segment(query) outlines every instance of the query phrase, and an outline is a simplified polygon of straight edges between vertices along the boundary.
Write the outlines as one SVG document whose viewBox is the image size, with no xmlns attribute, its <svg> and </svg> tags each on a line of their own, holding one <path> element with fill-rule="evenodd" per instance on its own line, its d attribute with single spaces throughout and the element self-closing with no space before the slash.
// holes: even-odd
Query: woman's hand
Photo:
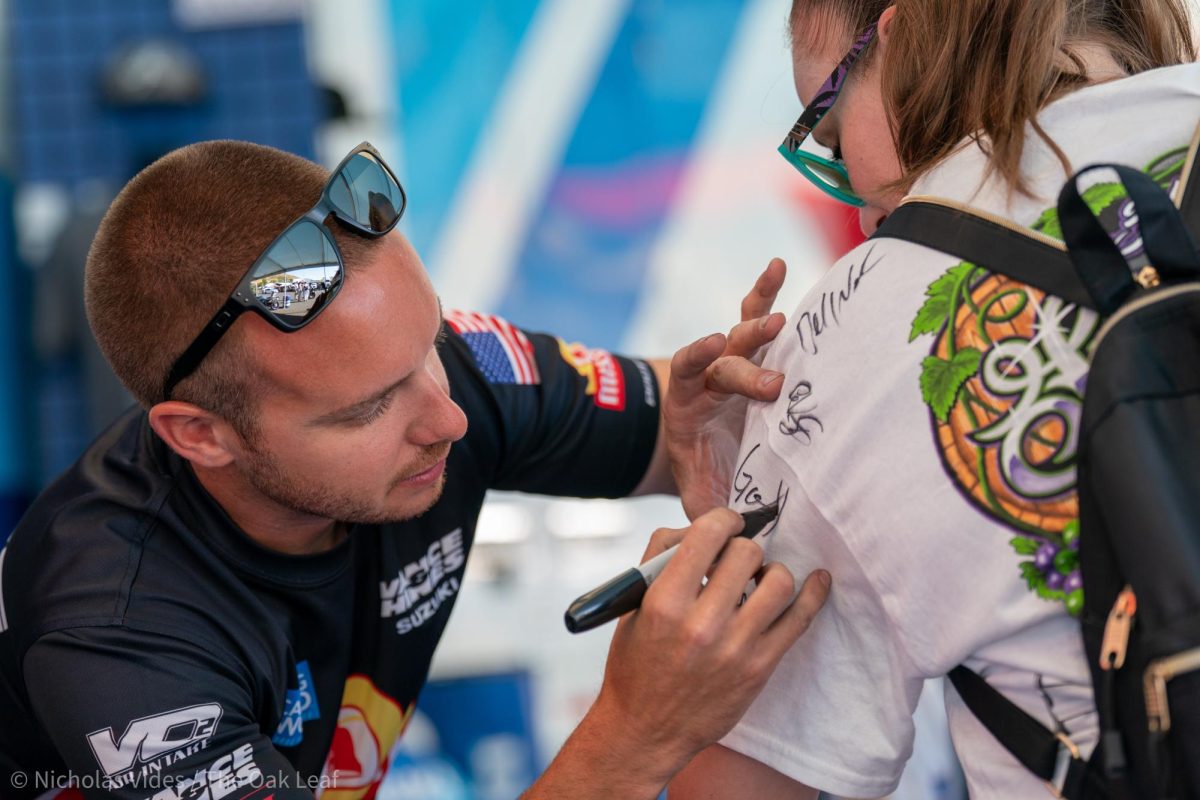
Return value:
<svg viewBox="0 0 1200 800">
<path fill-rule="evenodd" d="M 787 268 L 782 260 L 773 258 L 741 305 L 741 321 L 728 335 L 714 334 L 680 349 L 672 359 L 668 391 L 663 410 L 665 443 L 676 485 L 689 520 L 727 502 L 743 429 L 747 399 L 775 401 L 783 384 L 783 374 L 762 369 L 760 349 L 778 335 L 786 321 L 783 314 L 770 311 L 784 280 Z"/>
</svg>

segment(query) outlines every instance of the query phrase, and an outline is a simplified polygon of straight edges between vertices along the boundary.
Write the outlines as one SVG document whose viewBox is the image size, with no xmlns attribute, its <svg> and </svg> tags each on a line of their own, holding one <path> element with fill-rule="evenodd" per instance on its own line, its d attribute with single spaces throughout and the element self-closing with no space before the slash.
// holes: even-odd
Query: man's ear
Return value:
<svg viewBox="0 0 1200 800">
<path fill-rule="evenodd" d="M 195 405 L 179 401 L 166 401 L 153 406 L 149 411 L 149 422 L 156 434 L 181 457 L 200 467 L 215 468 L 224 467 L 233 461 L 237 435 L 226 421 Z"/>
</svg>

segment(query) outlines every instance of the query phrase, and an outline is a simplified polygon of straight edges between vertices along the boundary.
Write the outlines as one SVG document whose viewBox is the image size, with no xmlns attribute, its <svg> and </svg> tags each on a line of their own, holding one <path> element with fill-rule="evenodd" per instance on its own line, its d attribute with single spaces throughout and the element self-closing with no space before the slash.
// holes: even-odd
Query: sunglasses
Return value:
<svg viewBox="0 0 1200 800">
<path fill-rule="evenodd" d="M 875 35 L 877 23 L 872 23 L 866 28 L 805 109 L 779 148 L 779 152 L 808 180 L 827 194 L 844 203 L 858 207 L 864 206 L 865 202 L 853 191 L 843 160 L 832 155 L 824 156 L 800 148 L 809 135 L 835 103 L 854 64 Z"/>
<path fill-rule="evenodd" d="M 390 232 L 402 217 L 406 204 L 405 191 L 375 149 L 366 141 L 354 148 L 332 172 L 316 205 L 286 227 L 252 264 L 216 314 L 172 366 L 164 384 L 162 399 L 167 400 L 178 383 L 193 372 L 242 313 L 252 310 L 282 332 L 295 332 L 314 320 L 330 303 L 344 284 L 345 263 L 327 222 L 331 215 L 347 227 L 367 237 L 376 238 Z"/>
</svg>

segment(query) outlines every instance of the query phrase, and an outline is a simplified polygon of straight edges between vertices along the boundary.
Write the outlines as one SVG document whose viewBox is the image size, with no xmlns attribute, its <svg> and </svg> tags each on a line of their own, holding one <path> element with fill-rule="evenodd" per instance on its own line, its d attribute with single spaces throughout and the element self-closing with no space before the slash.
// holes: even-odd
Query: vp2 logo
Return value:
<svg viewBox="0 0 1200 800">
<path fill-rule="evenodd" d="M 223 712 L 219 704 L 212 703 L 192 706 L 134 720 L 130 722 L 118 740 L 112 727 L 96 731 L 87 735 L 88 742 L 100 766 L 108 777 L 127 771 L 139 763 L 152 761 L 164 755 L 208 739 L 214 735 Z"/>
</svg>

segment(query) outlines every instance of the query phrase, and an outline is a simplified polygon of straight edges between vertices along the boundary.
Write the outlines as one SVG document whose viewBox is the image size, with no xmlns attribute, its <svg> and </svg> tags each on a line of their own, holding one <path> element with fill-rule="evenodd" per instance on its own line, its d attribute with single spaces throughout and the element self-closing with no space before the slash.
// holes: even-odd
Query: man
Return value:
<svg viewBox="0 0 1200 800">
<path fill-rule="evenodd" d="M 25 798 L 63 787 L 71 775 L 84 794 L 133 798 L 372 797 L 415 703 L 459 587 L 484 493 L 491 487 L 557 494 L 614 496 L 673 488 L 665 444 L 684 447 L 720 414 L 725 389 L 766 397 L 779 391 L 746 386 L 761 376 L 744 357 L 778 331 L 780 320 L 756 321 L 778 287 L 761 283 L 745 324 L 677 358 L 670 433 L 659 437 L 659 381 L 645 364 L 521 331 L 494 316 L 443 311 L 415 252 L 394 227 L 404 209 L 403 190 L 370 146 L 357 147 L 332 174 L 291 155 L 245 143 L 209 142 L 170 153 L 133 179 L 111 206 L 90 252 L 86 289 L 89 320 L 107 359 L 142 406 L 119 419 L 34 505 L 0 555 L 0 794 Z M 527 797 L 652 797 L 693 754 L 729 729 L 824 600 L 829 577 L 807 581 L 795 604 L 793 578 L 736 534 L 741 518 L 724 508 L 697 519 L 687 531 L 658 531 L 646 555 L 683 540 L 679 554 L 616 633 L 597 703 Z M 312 307 L 271 308 L 259 299 L 265 281 L 319 280 L 330 287 Z M 760 589 L 739 606 L 746 581 L 757 574 Z"/>
</svg>

